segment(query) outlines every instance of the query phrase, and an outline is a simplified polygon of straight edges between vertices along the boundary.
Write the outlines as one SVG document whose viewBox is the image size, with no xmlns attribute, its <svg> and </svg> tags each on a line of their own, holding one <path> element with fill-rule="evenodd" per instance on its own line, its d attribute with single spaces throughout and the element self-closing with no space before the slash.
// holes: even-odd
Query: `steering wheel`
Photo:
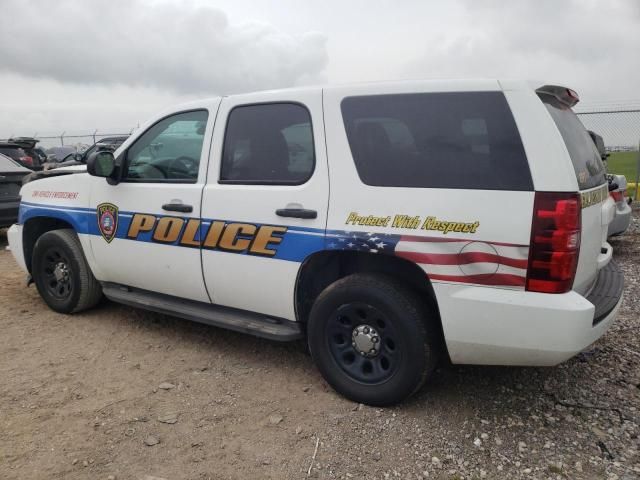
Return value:
<svg viewBox="0 0 640 480">
<path fill-rule="evenodd" d="M 197 160 L 187 156 L 180 156 L 170 162 L 167 169 L 167 178 L 173 178 L 177 177 L 188 178 L 194 178 L 197 174 L 199 163 Z"/>
</svg>

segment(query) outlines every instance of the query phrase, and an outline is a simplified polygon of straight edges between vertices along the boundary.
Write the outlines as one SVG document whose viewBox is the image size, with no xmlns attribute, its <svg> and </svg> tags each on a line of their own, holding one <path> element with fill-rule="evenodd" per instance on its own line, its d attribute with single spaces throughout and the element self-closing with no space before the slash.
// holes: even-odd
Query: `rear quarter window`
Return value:
<svg viewBox="0 0 640 480">
<path fill-rule="evenodd" d="M 360 178 L 366 184 L 375 186 L 530 191 L 533 186 L 525 152 L 514 119 L 502 92 L 447 92 L 441 93 L 401 94 L 348 97 L 342 101 L 341 110 L 352 155 Z"/>
<path fill-rule="evenodd" d="M 606 182 L 604 165 L 599 152 L 593 140 L 586 129 L 571 108 L 558 101 L 553 95 L 541 94 L 540 96 L 560 132 L 566 146 L 573 165 L 580 190 L 588 189 L 599 186 Z"/>
</svg>

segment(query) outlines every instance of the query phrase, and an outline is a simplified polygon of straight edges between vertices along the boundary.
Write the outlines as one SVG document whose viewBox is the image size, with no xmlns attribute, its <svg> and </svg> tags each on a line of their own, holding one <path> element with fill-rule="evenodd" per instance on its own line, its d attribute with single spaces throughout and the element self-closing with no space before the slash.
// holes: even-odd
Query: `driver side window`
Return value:
<svg viewBox="0 0 640 480">
<path fill-rule="evenodd" d="M 128 148 L 126 160 L 127 167 L 123 180 L 131 182 L 151 182 L 192 183 L 197 181 L 201 153 L 208 116 L 208 112 L 204 110 L 198 110 L 172 115 L 162 120 L 151 127 L 134 143 Z"/>
</svg>

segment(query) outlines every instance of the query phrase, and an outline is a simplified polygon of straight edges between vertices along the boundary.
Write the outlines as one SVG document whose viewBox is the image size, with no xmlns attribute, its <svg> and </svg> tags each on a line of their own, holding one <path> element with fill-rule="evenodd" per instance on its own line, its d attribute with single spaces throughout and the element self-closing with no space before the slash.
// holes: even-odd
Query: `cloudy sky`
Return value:
<svg viewBox="0 0 640 480">
<path fill-rule="evenodd" d="M 467 77 L 508 77 L 538 79 L 570 86 L 579 92 L 585 104 L 640 99 L 640 0 L 460 0 L 438 1 L 414 0 L 60 0 L 0 0 L 0 136 L 87 132 L 95 129 L 128 130 L 158 110 L 186 100 L 222 94 L 299 85 L 418 78 Z"/>
</svg>

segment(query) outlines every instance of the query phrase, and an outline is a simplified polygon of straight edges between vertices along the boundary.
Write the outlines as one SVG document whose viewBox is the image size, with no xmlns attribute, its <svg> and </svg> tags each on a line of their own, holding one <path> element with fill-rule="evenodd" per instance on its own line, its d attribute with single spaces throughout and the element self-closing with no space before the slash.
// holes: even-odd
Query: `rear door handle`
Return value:
<svg viewBox="0 0 640 480">
<path fill-rule="evenodd" d="M 285 208 L 276 210 L 276 215 L 283 217 L 297 218 L 306 219 L 313 219 L 317 218 L 317 211 L 308 209 L 298 208 Z"/>
<path fill-rule="evenodd" d="M 169 203 L 162 205 L 162 209 L 167 211 L 171 211 L 185 213 L 190 213 L 193 211 L 193 207 L 190 205 L 188 205 L 180 203 Z"/>
</svg>

